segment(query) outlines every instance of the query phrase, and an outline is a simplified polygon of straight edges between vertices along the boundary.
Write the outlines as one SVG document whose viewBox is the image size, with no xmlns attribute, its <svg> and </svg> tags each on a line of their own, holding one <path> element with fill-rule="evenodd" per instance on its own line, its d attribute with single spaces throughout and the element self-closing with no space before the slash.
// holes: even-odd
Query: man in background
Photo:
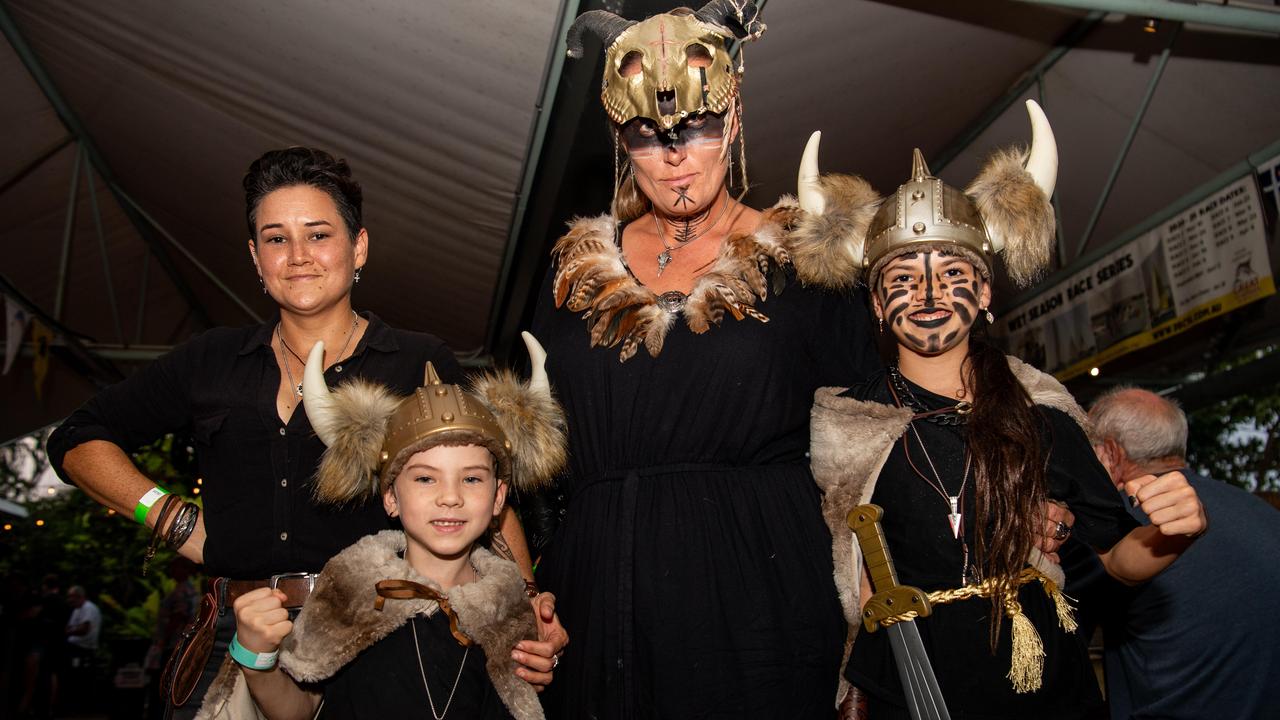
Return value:
<svg viewBox="0 0 1280 720">
<path fill-rule="evenodd" d="M 1280 707 L 1280 629 L 1273 593 L 1280 585 L 1280 513 L 1244 490 L 1200 476 L 1186 467 L 1187 419 L 1179 406 L 1153 393 L 1135 388 L 1117 388 L 1096 400 L 1089 413 L 1094 425 L 1094 449 L 1118 488 L 1135 477 L 1181 470 L 1203 503 L 1210 527 L 1169 568 L 1146 584 L 1130 588 L 1115 584 L 1094 596 L 1106 598 L 1098 609 L 1104 617 L 1107 694 L 1113 718 L 1272 718 Z M 1130 510 L 1144 525 L 1147 520 L 1140 509 Z"/>
<path fill-rule="evenodd" d="M 69 707 L 79 707 L 91 693 L 91 683 L 95 666 L 94 659 L 97 652 L 102 621 L 101 611 L 93 602 L 87 599 L 85 589 L 78 585 L 72 585 L 67 592 L 67 604 L 72 610 L 65 627 L 66 651 L 63 678 L 58 690 L 59 696 L 64 699 Z"/>
</svg>

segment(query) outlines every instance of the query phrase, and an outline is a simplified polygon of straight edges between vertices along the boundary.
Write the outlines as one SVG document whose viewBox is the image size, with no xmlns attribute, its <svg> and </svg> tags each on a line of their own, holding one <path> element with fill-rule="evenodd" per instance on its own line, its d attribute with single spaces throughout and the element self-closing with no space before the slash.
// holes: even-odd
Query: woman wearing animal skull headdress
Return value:
<svg viewBox="0 0 1280 720">
<path fill-rule="evenodd" d="M 1029 154 L 997 153 L 964 194 L 931 175 L 917 149 L 911 179 L 882 205 L 858 250 L 880 326 L 897 340 L 897 362 L 862 383 L 819 391 L 813 411 L 812 469 L 824 493 L 824 514 L 832 531 L 837 584 L 849 623 L 865 625 L 855 640 L 844 676 L 867 695 L 871 718 L 908 718 L 911 698 L 900 678 L 885 626 L 913 618 L 952 717 L 1012 718 L 1087 717 L 1101 700 L 1067 603 L 1060 593 L 1061 571 L 1032 547 L 1043 521 L 1042 500 L 1063 500 L 1074 513 L 1073 535 L 1097 549 L 1109 573 L 1128 583 L 1145 581 L 1168 565 L 1206 525 L 1202 507 L 1185 478 L 1178 472 L 1136 480 L 1127 489 L 1153 521 L 1150 527 L 1136 528 L 1085 436 L 1085 416 L 1060 383 L 988 345 L 978 328 L 988 322 L 994 252 L 1002 252 L 1011 278 L 1025 285 L 1046 265 L 1055 232 L 1050 200 L 1058 163 L 1052 133 L 1038 105 L 1028 102 L 1035 137 Z M 887 603 L 894 582 L 876 550 L 885 544 L 914 612 Z M 879 538 L 870 523 L 878 515 L 867 504 L 882 508 Z"/>
<path fill-rule="evenodd" d="M 570 498 L 566 515 L 540 561 L 539 583 L 557 595 L 557 610 L 573 639 L 544 698 L 551 717 L 828 717 L 832 712 L 845 631 L 825 550 L 830 541 L 806 459 L 808 410 L 816 387 L 856 382 L 877 366 L 864 297 L 847 286 L 848 273 L 829 272 L 790 236 L 800 212 L 793 204 L 758 212 L 729 196 L 731 165 L 741 169 L 740 72 L 724 47 L 728 40 L 756 38 L 764 29 L 751 3 L 718 1 L 632 23 L 600 10 L 580 16 L 570 33 L 571 54 L 581 54 L 580 34 L 585 27 L 601 33 L 606 51 L 603 100 L 617 138 L 617 190 L 612 214 L 576 221 L 554 248 L 555 266 L 541 295 L 533 329 L 550 350 L 549 373 L 569 418 L 570 468 L 560 482 Z M 876 196 L 862 181 L 847 180 L 831 204 L 870 216 Z"/>
</svg>

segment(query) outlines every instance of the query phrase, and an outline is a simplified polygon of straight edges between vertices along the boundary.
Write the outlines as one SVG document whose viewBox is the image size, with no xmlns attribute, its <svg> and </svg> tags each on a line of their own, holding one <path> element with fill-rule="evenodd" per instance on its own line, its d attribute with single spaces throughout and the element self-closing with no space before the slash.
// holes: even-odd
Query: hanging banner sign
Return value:
<svg viewBox="0 0 1280 720">
<path fill-rule="evenodd" d="M 1013 310 L 998 321 L 994 333 L 1005 338 L 1009 352 L 1065 381 L 1115 358 L 1169 338 L 1207 320 L 1275 293 L 1261 203 L 1252 173 L 1214 193 Z"/>
</svg>

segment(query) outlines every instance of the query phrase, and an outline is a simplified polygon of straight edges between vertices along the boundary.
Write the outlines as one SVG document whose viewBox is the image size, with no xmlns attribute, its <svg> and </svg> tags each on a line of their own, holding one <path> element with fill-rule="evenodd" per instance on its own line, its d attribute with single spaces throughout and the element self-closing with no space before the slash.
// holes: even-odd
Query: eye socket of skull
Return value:
<svg viewBox="0 0 1280 720">
<path fill-rule="evenodd" d="M 688 45 L 685 49 L 686 58 L 688 66 L 696 68 L 710 68 L 714 61 L 714 56 L 703 44 L 695 42 Z"/>
<path fill-rule="evenodd" d="M 625 54 L 618 66 L 618 72 L 621 77 L 628 78 L 641 73 L 643 69 L 643 57 L 641 52 L 633 50 Z"/>
</svg>

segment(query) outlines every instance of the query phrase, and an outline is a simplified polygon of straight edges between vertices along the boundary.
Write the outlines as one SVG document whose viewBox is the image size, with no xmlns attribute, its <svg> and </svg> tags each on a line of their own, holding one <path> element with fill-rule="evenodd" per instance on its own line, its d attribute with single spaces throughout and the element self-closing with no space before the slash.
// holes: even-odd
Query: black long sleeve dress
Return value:
<svg viewBox="0 0 1280 720">
<path fill-rule="evenodd" d="M 769 321 L 728 316 L 701 335 L 676 317 L 656 358 L 642 350 L 621 362 L 617 348 L 592 347 L 580 313 L 554 307 L 550 275 L 540 297 L 533 330 L 549 351 L 548 372 L 569 420 L 570 468 L 562 483 L 570 500 L 567 513 L 541 561 L 537 575 L 544 589 L 554 592 L 571 641 L 544 700 L 550 718 L 677 717 L 825 718 L 831 716 L 846 629 L 833 583 L 829 535 L 820 516 L 820 498 L 807 464 L 809 410 L 816 387 L 857 382 L 878 367 L 864 294 L 805 287 L 784 270 L 786 287 L 754 305 Z"/>
</svg>

